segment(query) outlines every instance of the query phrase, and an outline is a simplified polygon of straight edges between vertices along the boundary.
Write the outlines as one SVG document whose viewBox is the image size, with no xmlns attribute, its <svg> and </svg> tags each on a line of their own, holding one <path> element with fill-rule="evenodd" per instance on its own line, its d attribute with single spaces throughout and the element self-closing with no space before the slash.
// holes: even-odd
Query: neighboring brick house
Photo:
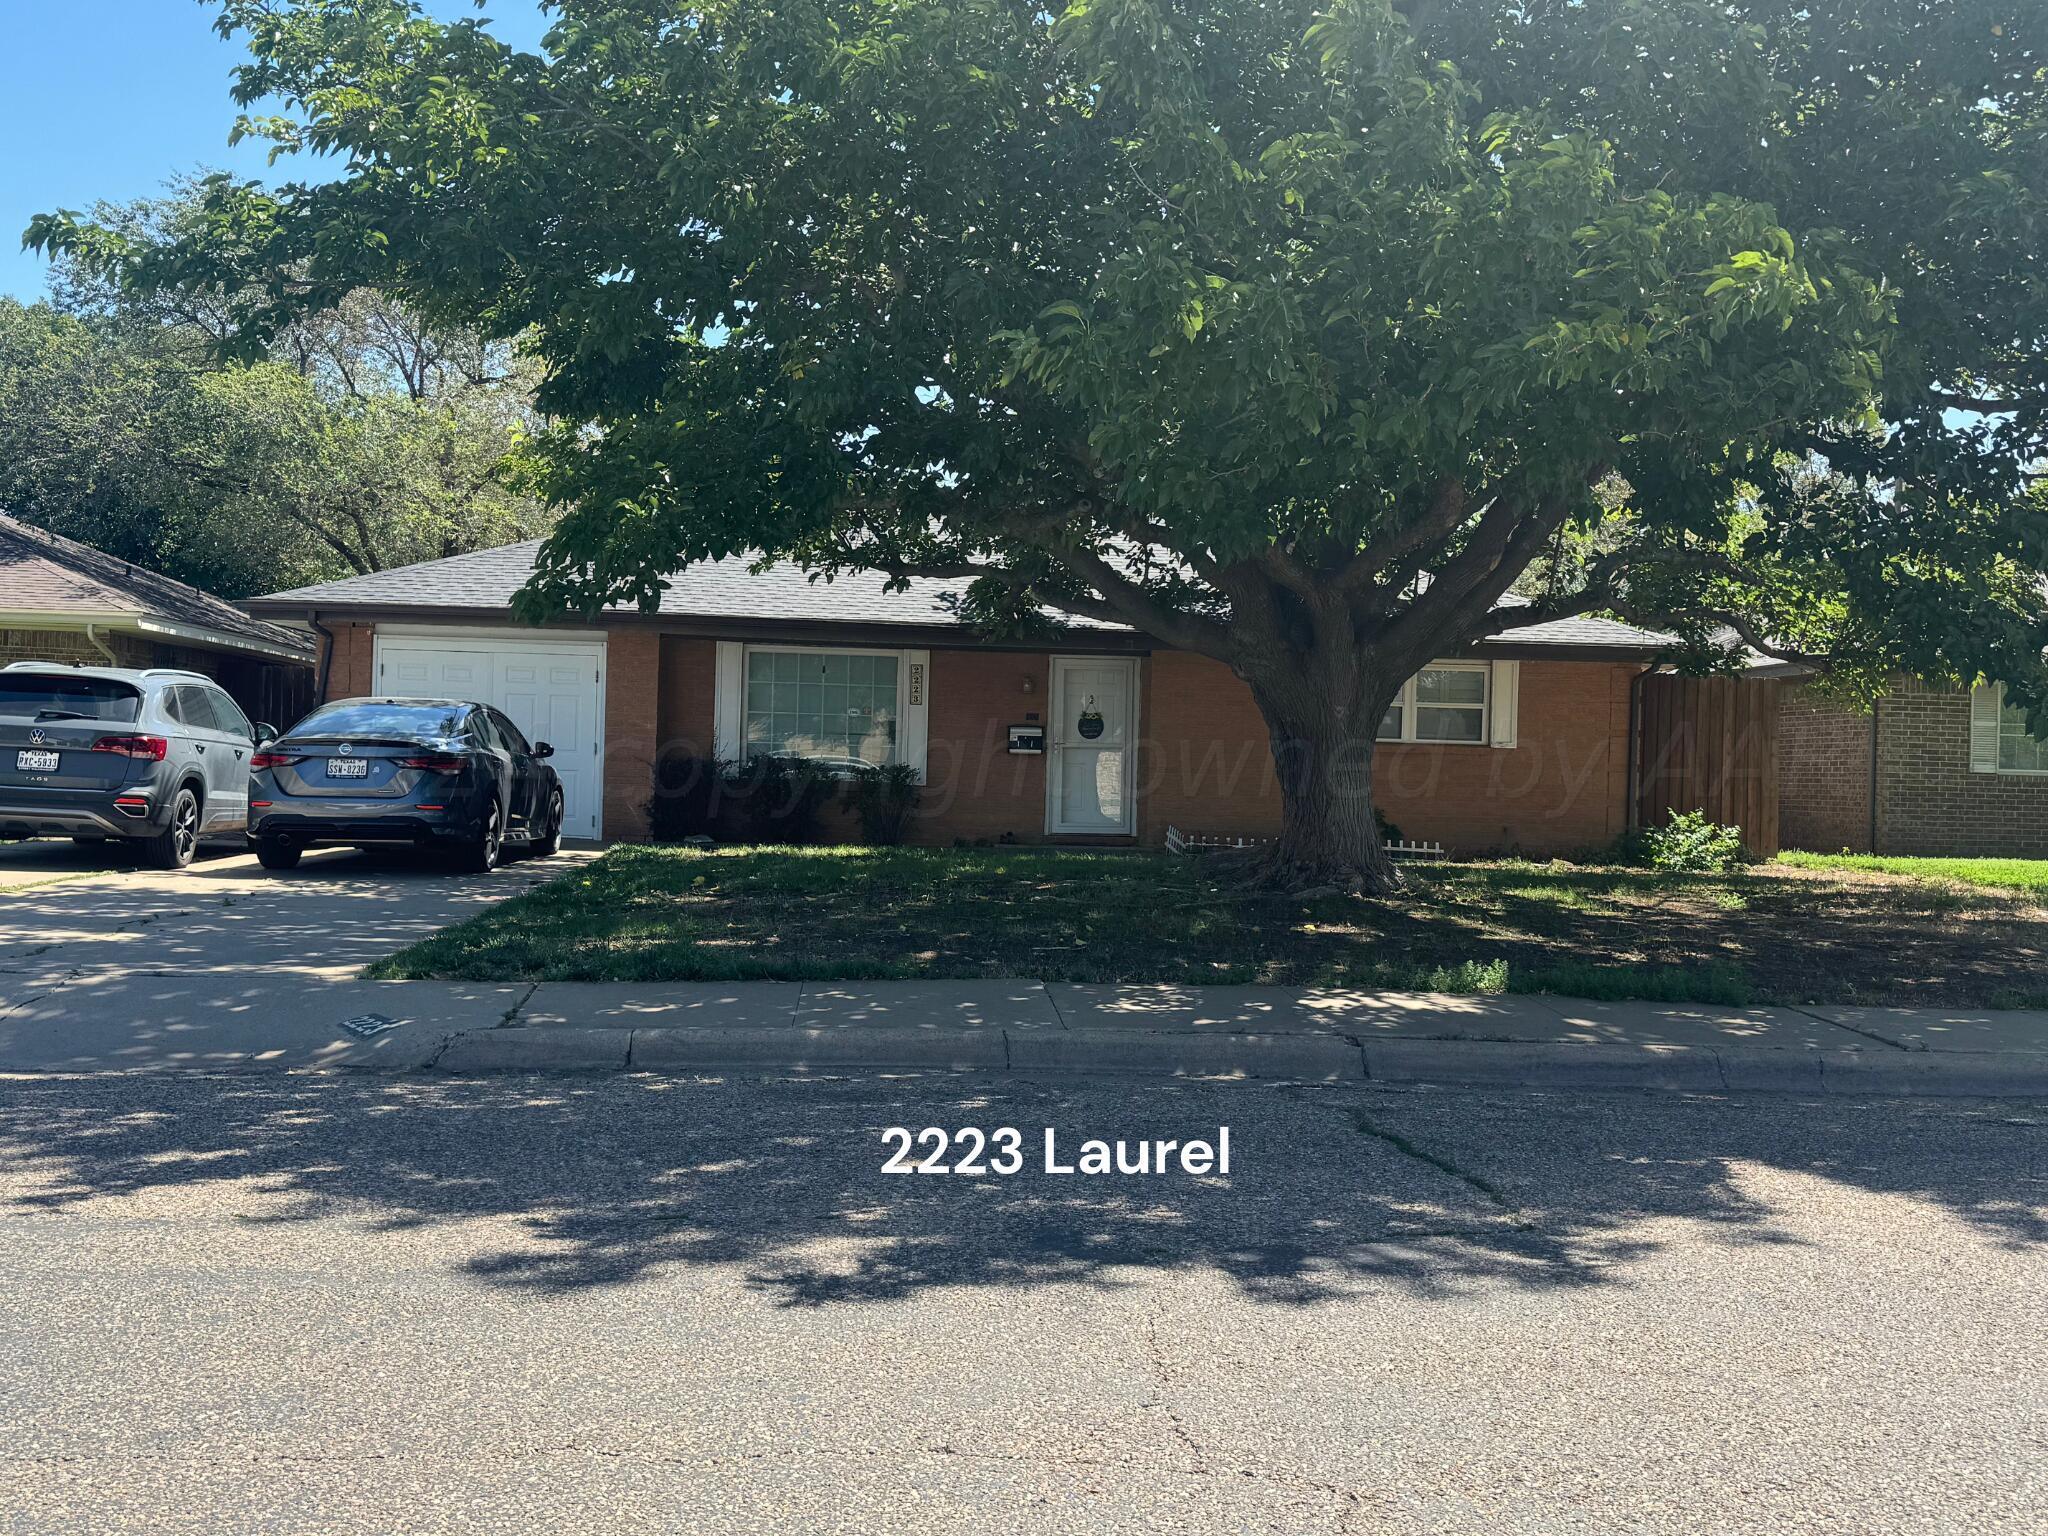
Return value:
<svg viewBox="0 0 2048 1536">
<path fill-rule="evenodd" d="M 785 565 L 754 573 L 742 559 L 699 564 L 671 579 L 654 614 L 616 607 L 590 625 L 515 626 L 509 603 L 530 574 L 538 544 L 525 543 L 254 599 L 252 612 L 305 624 L 328 638 L 321 671 L 326 698 L 375 693 L 471 697 L 500 705 L 532 736 L 551 742 L 570 797 L 569 836 L 644 837 L 657 760 L 779 752 L 914 763 L 926 784 L 912 838 L 929 843 L 1006 840 L 1111 845 L 1162 842 L 1167 830 L 1256 835 L 1277 828 L 1280 803 L 1266 730 L 1246 687 L 1222 665 L 1111 625 L 1070 624 L 1055 642 L 989 643 L 961 625 L 947 602 L 957 585 L 926 580 L 892 593 L 881 576 L 854 574 L 826 583 Z M 1577 852 L 1605 846 L 1628 826 L 1631 685 L 1666 643 L 1665 637 L 1608 620 L 1580 619 L 1510 630 L 1425 670 L 1389 715 L 1375 765 L 1376 800 L 1404 835 L 1463 851 Z"/>
<path fill-rule="evenodd" d="M 2029 736 L 2019 709 L 2006 706 L 1996 684 L 1963 692 L 1902 678 L 1867 713 L 1850 709 L 1801 684 L 1786 686 L 1779 716 L 1780 833 L 1785 847 L 1904 855 L 2048 857 L 2048 743 Z"/>
<path fill-rule="evenodd" d="M 90 666 L 173 667 L 200 672 L 218 680 L 252 718 L 285 725 L 310 701 L 314 646 L 304 630 L 258 620 L 220 598 L 78 542 L 0 514 L 0 665 L 18 661 L 58 661 Z"/>
</svg>

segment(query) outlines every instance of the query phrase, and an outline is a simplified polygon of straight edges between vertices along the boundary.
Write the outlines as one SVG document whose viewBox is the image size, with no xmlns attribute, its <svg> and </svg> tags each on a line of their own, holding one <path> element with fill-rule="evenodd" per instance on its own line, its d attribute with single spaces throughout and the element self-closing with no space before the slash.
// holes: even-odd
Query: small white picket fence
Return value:
<svg viewBox="0 0 2048 1536">
<path fill-rule="evenodd" d="M 1169 825 L 1165 835 L 1165 846 L 1170 853 L 1183 854 L 1201 851 L 1256 848 L 1271 844 L 1273 838 L 1213 833 L 1183 833 L 1177 826 Z M 1391 857 L 1422 860 L 1442 860 L 1446 855 L 1441 843 L 1404 840 L 1385 840 L 1382 847 Z"/>
</svg>

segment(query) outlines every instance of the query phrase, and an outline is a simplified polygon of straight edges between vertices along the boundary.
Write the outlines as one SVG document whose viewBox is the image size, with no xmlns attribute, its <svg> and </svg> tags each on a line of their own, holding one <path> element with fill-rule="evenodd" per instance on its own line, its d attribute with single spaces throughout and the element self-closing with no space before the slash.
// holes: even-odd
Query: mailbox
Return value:
<svg viewBox="0 0 2048 1536">
<path fill-rule="evenodd" d="M 1015 755 L 1042 755 L 1045 750 L 1045 729 L 1041 724 L 1012 725 L 1008 729 L 1008 753 Z"/>
</svg>

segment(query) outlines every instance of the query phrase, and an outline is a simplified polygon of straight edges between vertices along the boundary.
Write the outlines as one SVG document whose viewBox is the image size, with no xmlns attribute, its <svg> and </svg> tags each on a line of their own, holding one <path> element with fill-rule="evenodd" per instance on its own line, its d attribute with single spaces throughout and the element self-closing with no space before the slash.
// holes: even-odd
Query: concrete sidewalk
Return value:
<svg viewBox="0 0 2048 1536">
<path fill-rule="evenodd" d="M 888 1070 L 1143 1074 L 1192 1077 L 1819 1093 L 2048 1096 L 2048 1013 L 1852 1008 L 1741 1008 L 1581 1001 L 1537 995 L 1477 997 L 1256 987 L 1094 986 L 1015 981 L 633 984 L 371 982 L 217 973 L 53 980 L 19 990 L 0 977 L 0 1072 L 361 1068 L 452 1073 L 582 1071 L 829 1073 Z"/>
</svg>

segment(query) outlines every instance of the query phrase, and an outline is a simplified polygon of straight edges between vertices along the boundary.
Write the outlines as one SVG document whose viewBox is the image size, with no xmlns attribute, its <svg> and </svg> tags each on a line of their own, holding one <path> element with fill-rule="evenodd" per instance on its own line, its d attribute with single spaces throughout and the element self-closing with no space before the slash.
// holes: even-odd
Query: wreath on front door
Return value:
<svg viewBox="0 0 2048 1536">
<path fill-rule="evenodd" d="M 1104 718 L 1101 712 L 1095 705 L 1094 697 L 1091 695 L 1086 698 L 1077 722 L 1077 731 L 1080 737 L 1086 740 L 1098 739 L 1104 732 Z"/>
</svg>

